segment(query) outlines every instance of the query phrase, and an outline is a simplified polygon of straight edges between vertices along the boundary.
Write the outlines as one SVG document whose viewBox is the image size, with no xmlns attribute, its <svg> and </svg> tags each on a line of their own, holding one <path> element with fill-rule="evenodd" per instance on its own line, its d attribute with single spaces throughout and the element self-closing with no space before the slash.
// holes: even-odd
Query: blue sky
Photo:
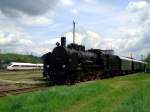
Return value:
<svg viewBox="0 0 150 112">
<path fill-rule="evenodd" d="M 75 20 L 76 22 L 76 43 L 85 45 L 87 49 L 92 47 L 102 49 L 110 49 L 111 47 L 115 50 L 116 54 L 124 56 L 129 56 L 132 52 L 134 57 L 138 58 L 142 55 L 146 56 L 149 51 L 150 43 L 150 33 L 149 35 L 150 28 L 149 23 L 150 25 L 150 1 L 148 0 L 31 0 L 22 0 L 24 1 L 16 0 L 0 0 L 0 48 L 4 52 L 14 52 L 28 54 L 32 53 L 32 54 L 40 56 L 47 52 L 52 50 L 55 46 L 55 43 L 60 40 L 60 36 L 67 36 L 67 43 L 72 43 L 72 21 Z"/>
</svg>

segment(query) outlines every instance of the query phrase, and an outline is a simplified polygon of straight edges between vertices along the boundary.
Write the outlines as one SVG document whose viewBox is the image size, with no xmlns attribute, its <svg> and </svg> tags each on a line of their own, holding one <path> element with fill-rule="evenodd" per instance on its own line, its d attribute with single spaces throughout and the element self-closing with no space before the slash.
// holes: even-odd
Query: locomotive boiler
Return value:
<svg viewBox="0 0 150 112">
<path fill-rule="evenodd" d="M 72 82 L 76 80 L 83 80 L 81 79 L 85 76 L 81 76 L 82 72 L 86 73 L 87 72 L 94 67 L 100 68 L 98 67 L 100 67 L 97 62 L 101 59 L 100 58 L 93 50 L 89 50 L 87 51 L 85 50 L 85 46 L 72 43 L 67 46 L 66 45 L 66 39 L 65 37 L 61 37 L 61 44 L 57 43 L 55 44 L 58 46 L 54 48 L 53 51 L 48 53 L 43 56 L 44 60 L 44 76 L 48 77 L 49 80 L 56 83 L 62 83 L 66 81 Z M 80 75 L 80 76 L 77 75 L 81 74 Z"/>
</svg>

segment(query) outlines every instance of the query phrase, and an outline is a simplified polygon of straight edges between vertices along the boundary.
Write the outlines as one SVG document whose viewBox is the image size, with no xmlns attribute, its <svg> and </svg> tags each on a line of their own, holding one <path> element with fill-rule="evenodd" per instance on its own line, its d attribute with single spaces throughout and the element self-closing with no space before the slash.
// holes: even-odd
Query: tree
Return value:
<svg viewBox="0 0 150 112">
<path fill-rule="evenodd" d="M 147 66 L 149 70 L 150 68 L 150 54 L 148 54 L 147 58 L 144 60 L 149 64 Z"/>
</svg>

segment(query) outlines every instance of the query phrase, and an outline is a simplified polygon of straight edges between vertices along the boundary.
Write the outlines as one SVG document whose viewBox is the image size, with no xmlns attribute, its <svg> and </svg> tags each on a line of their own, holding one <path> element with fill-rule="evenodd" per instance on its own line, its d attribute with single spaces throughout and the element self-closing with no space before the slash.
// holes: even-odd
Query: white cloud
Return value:
<svg viewBox="0 0 150 112">
<path fill-rule="evenodd" d="M 102 42 L 102 38 L 98 33 L 90 31 L 87 31 L 87 36 L 83 39 L 82 43 L 87 45 L 88 48 L 97 48 L 100 43 Z"/>
<path fill-rule="evenodd" d="M 4 32 L 0 32 L 0 45 L 2 46 L 13 45 L 11 46 L 16 45 L 27 45 L 32 44 L 32 41 L 31 40 L 24 37 L 24 34 L 22 34 L 19 32 L 12 32 L 14 33 L 10 32 L 12 33 Z"/>
<path fill-rule="evenodd" d="M 120 44 L 122 43 L 122 47 L 121 45 L 120 47 L 119 54 L 128 54 L 132 52 L 134 56 L 139 58 L 142 54 L 146 56 L 149 52 L 150 53 L 150 34 L 149 35 L 150 29 L 150 1 L 146 0 L 143 0 L 139 1 L 133 1 L 129 2 L 127 9 L 128 13 L 130 13 L 129 16 L 130 19 L 129 20 L 126 25 L 127 26 L 121 27 L 115 30 L 115 32 L 118 32 L 116 36 L 122 39 L 122 42 L 121 41 Z"/>
<path fill-rule="evenodd" d="M 91 0 L 83 0 L 83 1 L 89 3 L 87 2 L 91 2 Z"/>
<path fill-rule="evenodd" d="M 37 1 L 33 0 L 26 0 L 22 1 L 18 0 L 1 0 L 0 3 L 0 9 L 2 12 L 3 13 L 8 16 L 15 17 L 19 17 L 21 13 L 28 14 L 26 15 L 34 16 L 43 14 L 52 9 L 55 7 L 58 1 L 59 0 L 35 0 Z M 66 1 L 68 0 L 64 0 Z"/>
<path fill-rule="evenodd" d="M 141 10 L 149 7 L 149 6 L 148 2 L 143 0 L 144 1 L 139 1 L 131 2 L 128 4 L 128 8 L 129 8 L 136 11 L 137 10 Z"/>
<path fill-rule="evenodd" d="M 75 37 L 75 42 L 79 44 L 81 44 L 83 39 L 84 37 L 85 39 L 85 35 L 80 33 L 76 32 Z M 69 32 L 65 33 L 65 35 L 67 43 L 68 44 L 73 42 L 73 36 L 72 32 Z"/>
<path fill-rule="evenodd" d="M 60 0 L 39 0 L 35 1 L 27 0 L 23 1 L 17 0 L 9 1 L 11 0 L 6 0 L 4 1 L 0 1 L 0 19 L 3 17 L 16 22 L 15 24 L 17 25 L 20 24 L 31 26 L 38 26 L 49 25 L 53 23 L 53 18 L 55 13 L 54 8 L 55 8 L 57 3 Z M 21 25 L 20 27 L 22 27 Z M 1 21 L 3 20 L 0 20 Z"/>
<path fill-rule="evenodd" d="M 73 14 L 78 15 L 79 13 L 77 9 L 72 9 L 71 12 Z"/>
<path fill-rule="evenodd" d="M 17 19 L 22 23 L 29 26 L 38 26 L 49 25 L 53 23 L 53 19 L 51 17 L 43 16 L 35 16 L 37 17 L 33 16 L 35 17 L 31 16 L 23 15 L 22 18 Z"/>
<path fill-rule="evenodd" d="M 73 0 L 61 0 L 61 3 L 65 6 L 69 6 L 73 5 Z"/>
<path fill-rule="evenodd" d="M 76 32 L 75 41 L 75 43 L 85 45 L 86 49 L 94 48 L 98 48 L 101 49 L 103 44 L 105 45 L 105 48 L 110 46 L 109 45 L 109 44 L 105 42 L 109 42 L 107 41 L 106 41 L 104 36 L 102 36 L 98 33 L 91 31 L 87 31 L 86 33 L 78 32 Z M 74 42 L 73 41 L 73 37 L 72 32 L 68 32 L 64 35 L 66 36 L 67 44 Z M 103 43 L 104 41 L 105 43 Z"/>
<path fill-rule="evenodd" d="M 17 26 L 16 26 L 14 22 L 9 20 L 9 19 L 2 15 L 0 15 L 1 19 L 0 17 L 0 49 L 1 47 L 2 51 L 7 52 L 19 52 L 23 53 L 21 52 L 26 49 L 23 49 L 31 45 L 32 44 L 33 44 L 30 36 L 25 32 L 24 31 L 23 29 Z"/>
</svg>

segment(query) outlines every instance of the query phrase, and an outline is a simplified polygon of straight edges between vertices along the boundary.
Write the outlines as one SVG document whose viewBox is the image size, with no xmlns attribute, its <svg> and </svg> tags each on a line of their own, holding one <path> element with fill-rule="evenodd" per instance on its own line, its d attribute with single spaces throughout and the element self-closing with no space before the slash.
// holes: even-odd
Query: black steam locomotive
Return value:
<svg viewBox="0 0 150 112">
<path fill-rule="evenodd" d="M 43 56 L 44 63 L 43 76 L 48 78 L 49 80 L 55 84 L 70 83 L 74 83 L 82 81 L 93 80 L 99 78 L 103 78 L 112 77 L 116 75 L 126 74 L 136 72 L 141 72 L 146 70 L 146 63 L 142 61 L 139 61 L 134 59 L 123 57 L 118 56 L 113 54 L 114 53 L 110 50 L 106 50 L 94 49 L 85 50 L 85 46 L 80 45 L 73 43 L 72 43 L 67 46 L 66 45 L 66 39 L 65 37 L 61 37 L 61 45 L 58 43 L 56 43 L 57 47 L 54 48 L 52 52 L 49 52 Z"/>
</svg>

